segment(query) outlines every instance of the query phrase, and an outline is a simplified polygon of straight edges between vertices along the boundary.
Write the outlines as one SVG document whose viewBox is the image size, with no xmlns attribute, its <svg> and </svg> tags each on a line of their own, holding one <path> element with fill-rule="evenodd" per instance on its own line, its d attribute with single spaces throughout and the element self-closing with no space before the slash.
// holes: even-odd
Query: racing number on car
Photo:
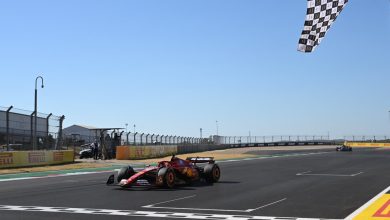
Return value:
<svg viewBox="0 0 390 220">
<path fill-rule="evenodd" d="M 372 216 L 374 217 L 385 218 L 389 218 L 390 216 L 390 199 Z"/>
</svg>

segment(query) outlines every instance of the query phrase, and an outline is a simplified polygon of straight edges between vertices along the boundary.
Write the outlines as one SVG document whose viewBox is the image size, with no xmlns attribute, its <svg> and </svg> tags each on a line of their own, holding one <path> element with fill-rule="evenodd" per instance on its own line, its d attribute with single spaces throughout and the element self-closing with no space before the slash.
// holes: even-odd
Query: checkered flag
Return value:
<svg viewBox="0 0 390 220">
<path fill-rule="evenodd" d="M 348 0 L 308 0 L 307 13 L 303 31 L 299 40 L 298 51 L 305 52 L 312 52 L 321 41 L 324 37 L 327 31 L 331 26 L 346 4 L 347 4 Z"/>
</svg>

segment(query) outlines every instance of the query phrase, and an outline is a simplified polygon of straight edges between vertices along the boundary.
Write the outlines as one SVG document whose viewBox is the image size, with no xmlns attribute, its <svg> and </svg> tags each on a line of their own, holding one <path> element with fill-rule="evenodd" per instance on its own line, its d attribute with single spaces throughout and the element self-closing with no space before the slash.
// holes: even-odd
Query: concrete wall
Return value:
<svg viewBox="0 0 390 220">
<path fill-rule="evenodd" d="M 24 167 L 35 166 L 50 165 L 59 164 L 70 163 L 74 161 L 74 154 L 73 150 L 68 150 L 66 151 L 16 151 L 0 152 L 0 168 L 5 168 Z"/>
</svg>

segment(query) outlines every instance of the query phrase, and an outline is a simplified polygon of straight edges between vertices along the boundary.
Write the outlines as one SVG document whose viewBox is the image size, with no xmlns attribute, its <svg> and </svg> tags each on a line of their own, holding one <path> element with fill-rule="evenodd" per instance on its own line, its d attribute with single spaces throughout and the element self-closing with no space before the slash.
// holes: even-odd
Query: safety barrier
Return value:
<svg viewBox="0 0 390 220">
<path fill-rule="evenodd" d="M 175 145 L 150 145 L 146 146 L 118 146 L 116 149 L 116 159 L 120 160 L 137 159 L 144 159 L 162 157 L 170 155 L 177 154 L 177 146 Z"/>
<path fill-rule="evenodd" d="M 346 142 L 343 144 L 351 147 L 390 147 L 390 143 L 378 143 L 368 142 L 370 143 L 362 142 Z"/>
<path fill-rule="evenodd" d="M 59 164 L 70 163 L 74 161 L 74 150 L 67 150 L 65 151 L 16 151 L 0 152 L 0 168 L 7 168 L 26 167 L 35 166 L 50 165 Z"/>
</svg>

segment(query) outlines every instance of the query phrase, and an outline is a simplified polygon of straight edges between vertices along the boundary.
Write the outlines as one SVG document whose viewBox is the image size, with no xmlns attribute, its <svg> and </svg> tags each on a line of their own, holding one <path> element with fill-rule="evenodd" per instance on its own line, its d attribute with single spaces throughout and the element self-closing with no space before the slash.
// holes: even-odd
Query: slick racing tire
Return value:
<svg viewBox="0 0 390 220">
<path fill-rule="evenodd" d="M 219 181 L 221 173 L 219 166 L 216 164 L 207 164 L 204 168 L 204 173 L 206 182 L 210 183 L 214 183 Z"/>
<path fill-rule="evenodd" d="M 117 179 L 118 183 L 123 179 L 129 179 L 132 175 L 136 174 L 135 173 L 134 169 L 130 166 L 125 166 L 127 167 L 122 167 L 118 173 Z"/>
<path fill-rule="evenodd" d="M 174 188 L 175 186 L 176 176 L 174 172 L 174 170 L 170 169 L 168 169 L 165 174 L 164 179 L 164 185 L 169 188 Z"/>
</svg>

